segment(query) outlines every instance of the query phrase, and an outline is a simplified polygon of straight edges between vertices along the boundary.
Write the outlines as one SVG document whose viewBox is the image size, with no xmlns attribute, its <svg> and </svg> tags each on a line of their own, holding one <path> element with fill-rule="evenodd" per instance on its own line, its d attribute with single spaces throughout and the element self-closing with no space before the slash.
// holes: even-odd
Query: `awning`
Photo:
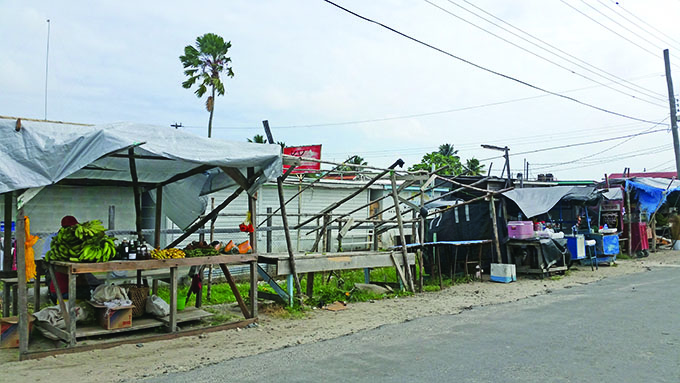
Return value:
<svg viewBox="0 0 680 383">
<path fill-rule="evenodd" d="M 129 149 L 133 148 L 139 185 L 149 191 L 161 185 L 169 203 L 165 207 L 168 216 L 180 227 L 186 228 L 205 210 L 205 203 L 198 197 L 235 185 L 235 180 L 221 169 L 236 170 L 246 177 L 248 168 L 254 168 L 255 173 L 262 172 L 257 185 L 253 185 L 248 192 L 252 193 L 259 184 L 276 179 L 282 172 L 281 146 L 203 138 L 177 129 L 142 124 L 124 123 L 90 126 L 84 125 L 21 120 L 21 130 L 15 131 L 16 119 L 0 118 L 0 193 L 52 185 L 58 183 L 68 185 L 103 185 L 122 186 L 131 185 Z"/>
<path fill-rule="evenodd" d="M 555 186 L 551 187 L 545 187 L 514 189 L 502 194 L 515 202 L 528 219 L 550 211 L 559 201 L 590 203 L 596 202 L 601 196 L 594 187 L 588 186 Z"/>
<path fill-rule="evenodd" d="M 650 214 L 654 213 L 666 200 L 668 195 L 672 192 L 680 191 L 680 181 L 676 180 L 671 180 L 663 178 L 632 178 L 625 181 L 627 193 L 632 191 L 636 195 L 640 210 L 645 211 Z"/>
</svg>

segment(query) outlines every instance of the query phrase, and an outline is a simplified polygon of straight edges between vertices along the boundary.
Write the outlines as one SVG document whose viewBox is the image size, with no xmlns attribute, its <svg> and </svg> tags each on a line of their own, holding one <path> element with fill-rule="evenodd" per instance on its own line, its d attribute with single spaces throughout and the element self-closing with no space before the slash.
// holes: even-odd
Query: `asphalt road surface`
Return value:
<svg viewBox="0 0 680 383">
<path fill-rule="evenodd" d="M 287 348 L 249 357 L 236 359 L 182 373 L 168 374 L 149 380 L 155 382 L 469 382 L 680 382 L 680 268 L 668 267 L 609 279 L 501 305 L 474 308 L 461 314 L 423 318 L 404 323 L 386 326 L 327 341 Z"/>
</svg>

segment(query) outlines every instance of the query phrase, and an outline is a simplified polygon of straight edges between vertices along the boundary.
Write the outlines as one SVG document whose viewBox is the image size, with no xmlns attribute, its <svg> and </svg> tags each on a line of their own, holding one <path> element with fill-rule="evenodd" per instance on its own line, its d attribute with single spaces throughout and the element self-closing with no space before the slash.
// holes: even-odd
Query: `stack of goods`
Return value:
<svg viewBox="0 0 680 383">
<path fill-rule="evenodd" d="M 163 259 L 174 259 L 185 258 L 185 252 L 179 249 L 173 248 L 168 249 L 156 249 L 152 250 L 150 254 L 152 259 L 162 260 Z"/>
<path fill-rule="evenodd" d="M 204 241 L 194 241 L 185 247 L 184 252 L 187 258 L 199 257 L 219 255 L 219 251 L 213 246 Z"/>
<path fill-rule="evenodd" d="M 115 256 L 116 252 L 114 241 L 115 238 L 107 236 L 104 228 L 99 220 L 94 220 L 67 227 L 62 227 L 58 233 L 52 240 L 50 245 L 50 249 L 45 256 L 45 261 L 95 262 L 106 262 Z"/>
</svg>

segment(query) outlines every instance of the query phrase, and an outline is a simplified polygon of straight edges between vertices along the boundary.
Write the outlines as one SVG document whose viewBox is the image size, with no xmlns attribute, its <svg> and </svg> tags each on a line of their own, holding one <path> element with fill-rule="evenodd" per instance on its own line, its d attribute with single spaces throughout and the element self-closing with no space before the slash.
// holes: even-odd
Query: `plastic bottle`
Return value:
<svg viewBox="0 0 680 383">
<path fill-rule="evenodd" d="M 136 241 L 133 241 L 133 242 L 128 253 L 128 260 L 137 260 L 137 253 L 138 255 L 137 249 L 137 245 Z"/>
</svg>

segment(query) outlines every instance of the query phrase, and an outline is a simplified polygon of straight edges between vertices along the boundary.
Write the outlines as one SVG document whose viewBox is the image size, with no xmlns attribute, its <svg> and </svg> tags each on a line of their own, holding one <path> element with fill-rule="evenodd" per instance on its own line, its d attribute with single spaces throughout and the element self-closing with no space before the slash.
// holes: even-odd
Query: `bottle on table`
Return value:
<svg viewBox="0 0 680 383">
<path fill-rule="evenodd" d="M 138 252 L 137 250 L 138 246 L 136 239 L 135 241 L 133 241 L 130 247 L 128 254 L 128 260 L 137 260 L 137 256 Z"/>
</svg>

